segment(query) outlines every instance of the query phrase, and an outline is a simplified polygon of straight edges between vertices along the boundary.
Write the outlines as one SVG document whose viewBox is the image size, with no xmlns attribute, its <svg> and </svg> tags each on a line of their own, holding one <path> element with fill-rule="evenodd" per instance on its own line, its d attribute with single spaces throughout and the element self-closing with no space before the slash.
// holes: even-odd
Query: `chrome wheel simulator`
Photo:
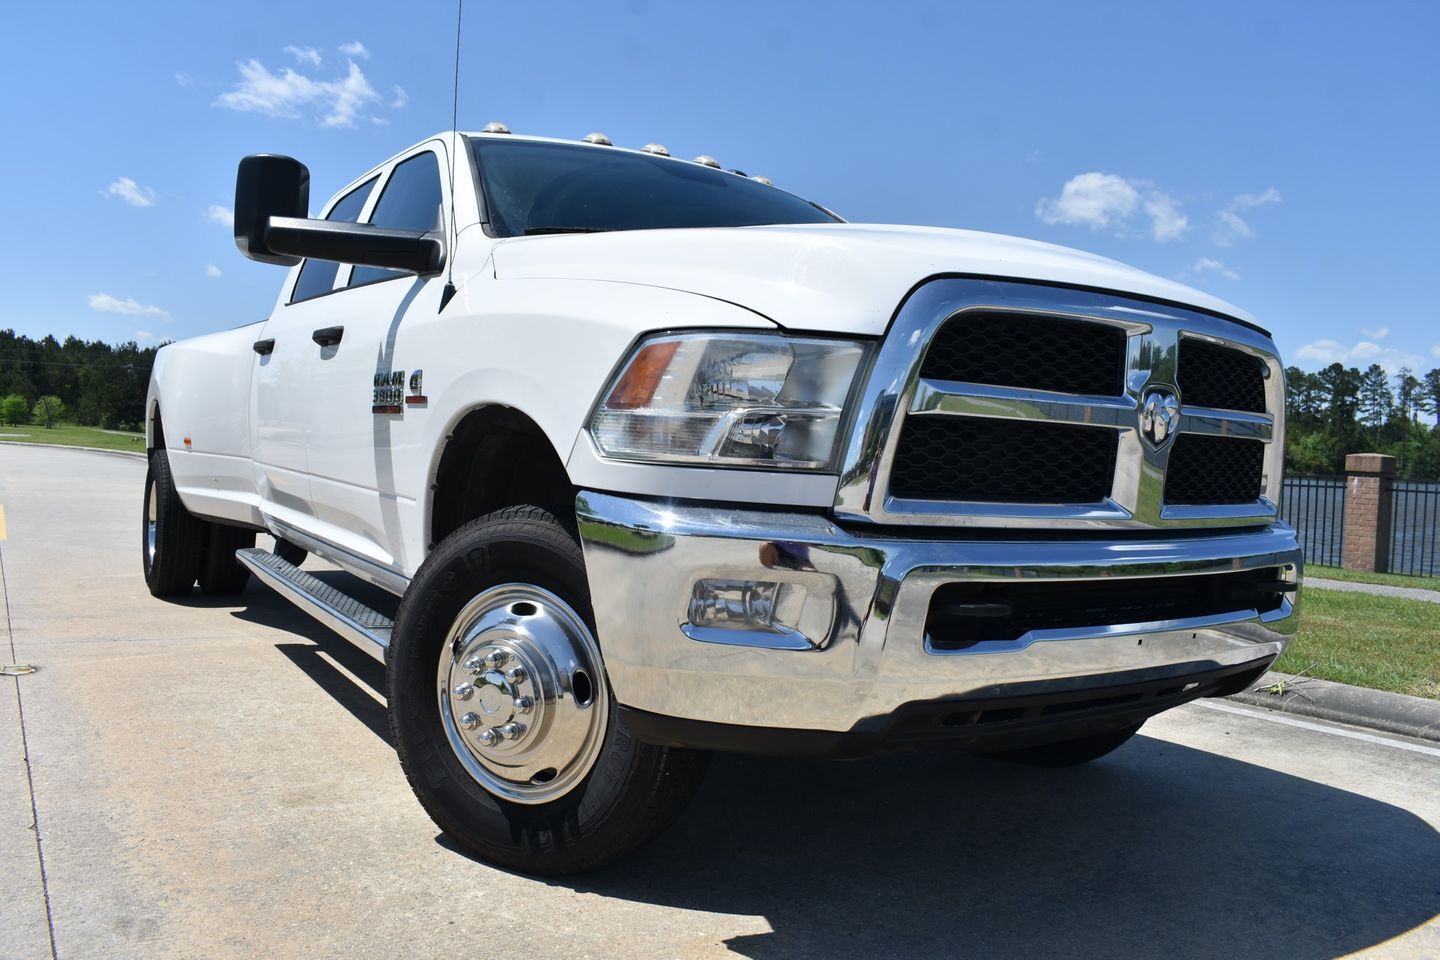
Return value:
<svg viewBox="0 0 1440 960">
<path fill-rule="evenodd" d="M 452 751 L 473 779 L 491 793 L 517 803 L 543 803 L 556 799 L 575 787 L 593 767 L 603 745 L 610 705 L 597 641 L 581 617 L 558 596 L 533 585 L 513 583 L 493 587 L 472 599 L 455 619 L 441 652 L 437 673 L 438 705 L 443 728 Z"/>
</svg>

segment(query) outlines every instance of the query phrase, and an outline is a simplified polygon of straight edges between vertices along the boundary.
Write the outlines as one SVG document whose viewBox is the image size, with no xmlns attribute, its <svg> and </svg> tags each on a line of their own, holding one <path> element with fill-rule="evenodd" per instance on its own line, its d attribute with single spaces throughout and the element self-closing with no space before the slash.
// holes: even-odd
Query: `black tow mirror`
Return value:
<svg viewBox="0 0 1440 960">
<path fill-rule="evenodd" d="M 309 194 L 309 171 L 301 162 L 286 156 L 259 154 L 245 157 L 240 163 L 237 173 L 234 212 L 234 235 L 238 247 L 244 256 L 257 261 L 287 266 L 297 264 L 301 258 L 293 253 L 276 250 L 270 245 L 267 235 L 271 217 L 304 218 L 308 216 Z"/>
<path fill-rule="evenodd" d="M 261 154 L 244 157 L 237 172 L 234 227 L 237 246 L 247 258 L 289 267 L 307 258 L 364 266 L 388 268 L 420 275 L 440 273 L 445 261 L 443 223 L 431 231 L 409 231 L 348 222 L 308 219 L 309 175 L 306 167 L 291 157 Z"/>
</svg>

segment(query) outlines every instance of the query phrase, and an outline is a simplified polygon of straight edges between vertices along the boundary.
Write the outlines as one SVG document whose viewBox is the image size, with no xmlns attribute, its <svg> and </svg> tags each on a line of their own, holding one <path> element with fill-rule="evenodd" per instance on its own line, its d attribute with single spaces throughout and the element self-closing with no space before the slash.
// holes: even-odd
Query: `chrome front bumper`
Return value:
<svg viewBox="0 0 1440 960">
<path fill-rule="evenodd" d="M 1222 573 L 1272 567 L 1298 583 L 1303 559 L 1293 530 L 1282 524 L 1227 534 L 1038 539 L 1011 533 L 923 538 L 843 529 L 821 515 L 662 503 L 582 491 L 576 502 L 599 639 L 614 693 L 624 708 L 670 718 L 725 725 L 838 733 L 870 729 L 909 705 L 965 700 L 1047 681 L 1105 687 L 1107 679 L 1190 669 L 1195 673 L 1267 661 L 1280 653 L 1296 629 L 1296 593 L 1265 614 L 1250 610 L 1187 620 L 1033 631 L 1010 643 L 953 651 L 934 649 L 925 634 L 932 593 L 943 584 L 971 580 L 1089 580 Z M 804 602 L 790 634 L 702 630 L 689 623 L 689 603 L 697 579 L 776 581 L 803 587 Z"/>
</svg>

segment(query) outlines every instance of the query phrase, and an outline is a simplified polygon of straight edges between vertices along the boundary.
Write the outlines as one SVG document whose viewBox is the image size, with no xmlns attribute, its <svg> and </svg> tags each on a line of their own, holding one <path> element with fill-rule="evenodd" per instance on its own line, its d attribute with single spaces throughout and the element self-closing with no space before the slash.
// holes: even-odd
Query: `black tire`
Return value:
<svg viewBox="0 0 1440 960">
<path fill-rule="evenodd" d="M 300 567 L 308 555 L 306 550 L 288 541 L 276 537 L 273 552 L 279 557 L 296 567 Z"/>
<path fill-rule="evenodd" d="M 250 578 L 250 571 L 234 557 L 238 549 L 254 547 L 256 535 L 254 531 L 213 523 L 207 523 L 206 536 L 198 578 L 201 591 L 206 594 L 223 596 L 238 594 L 244 590 Z"/>
<path fill-rule="evenodd" d="M 612 707 L 598 757 L 582 781 L 558 798 L 540 803 L 517 803 L 488 791 L 462 766 L 443 729 L 435 683 L 446 636 L 463 607 L 482 592 L 499 584 L 520 583 L 539 587 L 561 598 L 595 632 L 583 557 L 575 533 L 551 511 L 536 506 L 514 506 L 470 522 L 446 538 L 421 567 L 399 606 L 387 667 L 387 690 L 392 732 L 403 769 L 419 801 L 437 825 L 459 846 L 486 861 L 539 876 L 579 873 L 618 860 L 658 835 L 680 814 L 697 789 L 708 764 L 708 753 L 643 744 L 629 735 Z"/>
<path fill-rule="evenodd" d="M 199 574 L 206 525 L 188 512 L 175 489 L 165 449 L 158 449 L 151 454 L 142 505 L 142 563 L 145 580 L 152 595 L 159 597 L 189 596 Z"/>
<path fill-rule="evenodd" d="M 1037 767 L 1060 768 L 1080 765 L 1107 755 L 1129 741 L 1143 726 L 1143 722 L 1115 731 L 1009 751 L 990 752 L 990 757 Z"/>
</svg>

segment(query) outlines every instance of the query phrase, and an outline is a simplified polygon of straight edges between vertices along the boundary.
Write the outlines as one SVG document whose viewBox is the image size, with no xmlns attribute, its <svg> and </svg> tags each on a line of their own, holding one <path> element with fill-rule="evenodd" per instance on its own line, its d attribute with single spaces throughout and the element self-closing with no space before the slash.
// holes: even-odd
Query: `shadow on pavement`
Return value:
<svg viewBox="0 0 1440 960">
<path fill-rule="evenodd" d="M 1040 958 L 1203 957 L 1330 958 L 1383 942 L 1429 920 L 1440 910 L 1440 838 L 1425 821 L 1392 805 L 1243 762 L 1141 736 L 1113 756 L 1085 768 L 1040 771 L 967 756 L 909 755 L 854 762 L 780 760 L 754 757 L 717 757 L 700 796 L 675 827 L 639 855 L 609 870 L 564 884 L 579 891 L 688 909 L 764 916 L 774 932 L 728 940 L 731 951 L 753 958 L 915 957 Z"/>
<path fill-rule="evenodd" d="M 1256 957 L 1278 960 L 1332 958 L 1398 937 L 1440 913 L 1440 836 L 1425 821 L 1393 805 L 1290 775 L 1141 735 L 1109 758 L 1072 770 L 1038 770 L 963 755 L 911 754 L 851 762 L 719 755 L 691 809 L 652 846 L 606 871 L 550 883 L 580 892 L 699 911 L 764 917 L 773 931 L 725 941 L 734 953 L 752 958 L 931 957 L 1021 958 Z M 236 617 L 292 632 L 313 642 L 276 645 L 278 650 L 376 735 L 390 742 L 385 710 L 334 663 L 383 696 L 383 668 L 269 591 L 252 587 Z M 436 842 L 463 858 L 443 837 Z"/>
<path fill-rule="evenodd" d="M 386 708 L 373 697 L 385 698 L 385 671 L 382 665 L 270 590 L 253 582 L 240 599 L 246 605 L 232 613 L 237 619 L 284 631 L 309 641 L 276 644 L 276 649 L 380 739 L 393 746 Z M 362 599 L 392 616 L 395 599 L 375 588 L 369 593 L 366 585 L 342 572 L 321 570 L 313 574 L 320 579 Z M 368 690 L 360 688 L 346 671 L 361 681 Z M 234 605 L 237 598 L 228 598 L 227 605 Z"/>
</svg>

